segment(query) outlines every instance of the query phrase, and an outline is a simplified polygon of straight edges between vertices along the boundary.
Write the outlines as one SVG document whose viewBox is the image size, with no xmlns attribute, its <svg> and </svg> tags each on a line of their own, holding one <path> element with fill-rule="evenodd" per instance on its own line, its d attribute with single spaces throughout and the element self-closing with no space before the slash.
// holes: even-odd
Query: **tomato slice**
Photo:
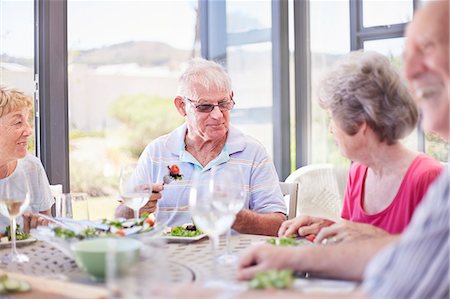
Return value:
<svg viewBox="0 0 450 299">
<path fill-rule="evenodd" d="M 316 236 L 315 234 L 310 234 L 305 237 L 308 241 L 313 242 L 315 241 L 313 240 L 317 237 Z"/>
</svg>

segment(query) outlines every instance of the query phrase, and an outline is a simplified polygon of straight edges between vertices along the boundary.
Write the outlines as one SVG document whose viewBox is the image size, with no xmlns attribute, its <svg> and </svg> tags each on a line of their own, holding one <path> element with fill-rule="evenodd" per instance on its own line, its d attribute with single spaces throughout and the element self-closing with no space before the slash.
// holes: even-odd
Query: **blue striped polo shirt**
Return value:
<svg viewBox="0 0 450 299">
<path fill-rule="evenodd" d="M 389 246 L 378 254 L 371 262 L 366 270 L 363 288 L 370 298 L 449 298 L 449 286 L 450 282 L 449 265 L 450 245 L 449 241 L 450 213 L 450 187 L 449 166 L 442 173 L 428 190 L 424 199 L 415 212 L 411 222 L 398 241 L 394 244 Z"/>
<path fill-rule="evenodd" d="M 176 180 L 164 186 L 162 197 L 159 202 L 160 206 L 172 206 L 178 199 L 178 207 L 188 207 L 191 179 L 195 170 L 204 172 L 211 171 L 211 167 L 224 163 L 239 165 L 243 173 L 244 185 L 248 195 L 244 208 L 260 213 L 267 213 L 278 212 L 286 214 L 286 206 L 279 185 L 279 180 L 273 163 L 264 148 L 256 139 L 244 134 L 235 127 L 230 126 L 226 143 L 219 156 L 204 167 L 190 154 L 185 149 L 185 136 L 188 127 L 184 124 L 168 134 L 160 137 L 148 145 L 139 158 L 139 166 L 147 169 L 153 183 L 159 183 L 163 181 L 163 177 L 169 173 L 167 166 L 175 164 L 180 168 L 180 172 L 183 176 L 183 180 Z M 191 222 L 189 210 L 179 215 L 171 221 L 170 226 Z"/>
</svg>

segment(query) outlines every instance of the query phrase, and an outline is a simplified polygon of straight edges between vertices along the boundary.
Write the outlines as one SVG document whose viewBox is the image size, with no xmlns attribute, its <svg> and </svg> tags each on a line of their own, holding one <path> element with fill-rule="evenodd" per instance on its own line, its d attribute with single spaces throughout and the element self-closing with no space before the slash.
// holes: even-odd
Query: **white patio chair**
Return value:
<svg viewBox="0 0 450 299">
<path fill-rule="evenodd" d="M 59 198 L 62 193 L 63 193 L 63 189 L 61 184 L 58 184 L 54 185 L 50 185 L 51 194 L 52 194 L 54 201 L 54 203 L 51 208 L 51 213 L 54 218 L 56 215 L 56 206 L 59 206 L 59 202 L 57 201 L 61 200 Z"/>
<path fill-rule="evenodd" d="M 315 164 L 302 167 L 293 172 L 285 181 L 287 183 L 297 183 L 298 185 L 296 208 L 295 216 L 302 215 L 307 215 L 325 218 L 332 220 L 339 220 L 342 207 L 343 193 L 345 189 L 346 177 L 345 170 L 339 170 L 339 175 L 340 179 L 337 178 L 335 166 L 330 164 Z"/>
<path fill-rule="evenodd" d="M 288 219 L 290 219 L 295 218 L 296 214 L 297 206 L 296 208 L 297 202 L 297 197 L 298 185 L 296 182 L 288 183 L 284 182 L 280 182 L 280 186 L 285 202 L 287 209 L 288 214 Z"/>
</svg>

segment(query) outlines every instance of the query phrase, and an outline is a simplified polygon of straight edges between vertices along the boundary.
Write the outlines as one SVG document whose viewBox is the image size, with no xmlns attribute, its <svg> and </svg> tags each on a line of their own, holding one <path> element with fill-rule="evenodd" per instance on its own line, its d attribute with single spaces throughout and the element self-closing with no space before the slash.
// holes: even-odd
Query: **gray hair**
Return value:
<svg viewBox="0 0 450 299">
<path fill-rule="evenodd" d="M 230 77 L 223 66 L 213 61 L 209 61 L 202 58 L 195 58 L 190 61 L 188 66 L 179 79 L 179 84 L 177 92 L 177 95 L 182 96 L 186 96 L 187 94 L 196 95 L 196 86 L 200 85 L 201 86 L 208 90 L 216 89 L 217 90 L 224 91 L 228 94 L 231 94 L 232 90 Z"/>
<path fill-rule="evenodd" d="M 357 51 L 348 54 L 328 73 L 322 79 L 319 86 L 319 103 L 322 108 L 330 111 L 337 123 L 348 135 L 355 135 L 364 121 L 377 135 L 380 141 L 389 144 L 393 144 L 410 133 L 418 123 L 418 109 L 397 71 L 385 56 L 375 52 L 367 52 Z"/>
</svg>

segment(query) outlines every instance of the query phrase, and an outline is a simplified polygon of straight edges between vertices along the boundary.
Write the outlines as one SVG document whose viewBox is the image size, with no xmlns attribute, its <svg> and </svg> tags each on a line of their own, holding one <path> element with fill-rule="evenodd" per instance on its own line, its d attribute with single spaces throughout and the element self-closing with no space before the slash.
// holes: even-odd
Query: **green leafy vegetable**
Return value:
<svg viewBox="0 0 450 299">
<path fill-rule="evenodd" d="M 294 236 L 278 238 L 271 238 L 266 241 L 269 244 L 280 246 L 295 246 L 300 244 L 300 242 L 299 241 L 295 239 L 295 234 Z"/>
<path fill-rule="evenodd" d="M 275 289 L 286 289 L 291 287 L 293 282 L 293 270 L 273 270 L 271 271 L 261 272 L 257 274 L 254 279 L 249 282 L 249 287 L 252 289 L 266 289 L 270 288 Z"/>
<path fill-rule="evenodd" d="M 12 278 L 10 278 L 5 274 L 0 276 L 0 294 L 10 293 L 21 292 L 27 292 L 31 290 L 31 286 L 28 282 Z"/>
<path fill-rule="evenodd" d="M 30 234 L 26 233 L 21 229 L 19 225 L 17 225 L 16 228 L 16 240 L 24 240 L 29 238 L 30 236 Z M 6 228 L 5 235 L 7 235 L 9 241 L 11 241 L 11 232 L 9 224 Z"/>
<path fill-rule="evenodd" d="M 66 239 L 77 238 L 81 240 L 87 238 L 93 237 L 96 236 L 100 236 L 100 232 L 98 231 L 94 228 L 87 228 L 80 233 L 78 234 L 71 230 L 65 229 L 60 227 L 56 227 L 52 229 L 54 230 L 55 236 Z"/>
<path fill-rule="evenodd" d="M 170 233 L 168 234 L 172 236 L 187 237 L 194 237 L 203 234 L 203 233 L 201 230 L 197 229 L 193 230 L 189 230 L 185 228 L 182 226 L 177 226 L 172 228 Z"/>
</svg>

